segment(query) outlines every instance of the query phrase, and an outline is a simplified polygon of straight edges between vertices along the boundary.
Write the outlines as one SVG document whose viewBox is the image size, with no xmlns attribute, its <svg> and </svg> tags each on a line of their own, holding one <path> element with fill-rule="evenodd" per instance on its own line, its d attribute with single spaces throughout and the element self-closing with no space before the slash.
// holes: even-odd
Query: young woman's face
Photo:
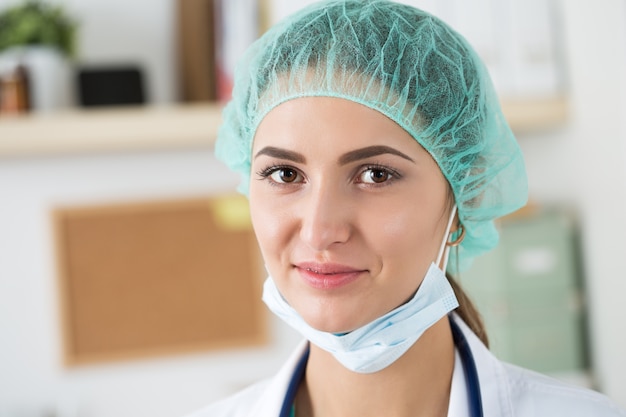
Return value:
<svg viewBox="0 0 626 417">
<path fill-rule="evenodd" d="M 444 236 L 450 209 L 447 194 L 447 182 L 431 156 L 405 131 L 389 118 L 365 106 L 344 99 L 324 97 L 309 97 L 290 100 L 276 107 L 263 119 L 253 140 L 250 202 L 253 225 L 267 268 L 287 302 L 314 328 L 334 333 L 351 331 L 379 317 L 409 300 L 418 288 L 430 264 L 435 261 Z"/>
</svg>

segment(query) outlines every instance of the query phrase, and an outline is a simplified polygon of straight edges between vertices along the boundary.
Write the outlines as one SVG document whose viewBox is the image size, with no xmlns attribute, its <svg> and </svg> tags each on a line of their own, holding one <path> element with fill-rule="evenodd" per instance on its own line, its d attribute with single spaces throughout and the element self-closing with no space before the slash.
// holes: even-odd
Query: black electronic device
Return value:
<svg viewBox="0 0 626 417">
<path fill-rule="evenodd" d="M 86 107 L 124 105 L 140 105 L 146 102 L 143 74 L 140 68 L 132 66 L 112 66 L 110 67 L 82 67 L 77 70 L 78 96 L 78 101 L 81 106 Z"/>
</svg>

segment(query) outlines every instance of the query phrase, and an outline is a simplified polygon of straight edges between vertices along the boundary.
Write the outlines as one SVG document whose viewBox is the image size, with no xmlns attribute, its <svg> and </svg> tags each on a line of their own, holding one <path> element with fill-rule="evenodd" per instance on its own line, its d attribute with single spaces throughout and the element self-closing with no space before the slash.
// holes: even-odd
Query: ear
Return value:
<svg viewBox="0 0 626 417">
<path fill-rule="evenodd" d="M 451 235 L 456 232 L 461 228 L 461 225 L 460 220 L 458 214 L 458 210 L 457 210 L 454 217 L 450 231 L 450 235 Z"/>
<path fill-rule="evenodd" d="M 458 214 L 458 210 L 456 210 L 454 217 L 452 221 L 452 225 L 447 239 L 446 246 L 451 247 L 455 247 L 459 246 L 464 239 L 465 235 L 465 229 L 461 223 Z M 456 235 L 455 239 L 452 241 L 449 240 Z"/>
</svg>

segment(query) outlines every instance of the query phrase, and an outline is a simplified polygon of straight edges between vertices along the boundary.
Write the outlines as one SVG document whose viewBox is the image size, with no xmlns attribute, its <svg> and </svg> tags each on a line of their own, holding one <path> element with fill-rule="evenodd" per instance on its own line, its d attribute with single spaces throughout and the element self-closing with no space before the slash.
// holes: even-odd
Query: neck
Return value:
<svg viewBox="0 0 626 417">
<path fill-rule="evenodd" d="M 400 417 L 446 417 L 454 364 L 454 344 L 450 328 L 449 320 L 446 316 L 426 331 L 404 355 L 387 368 L 373 374 L 357 374 L 346 369 L 327 352 L 311 344 L 305 379 L 299 389 L 296 399 L 297 417 L 381 416 Z"/>
</svg>

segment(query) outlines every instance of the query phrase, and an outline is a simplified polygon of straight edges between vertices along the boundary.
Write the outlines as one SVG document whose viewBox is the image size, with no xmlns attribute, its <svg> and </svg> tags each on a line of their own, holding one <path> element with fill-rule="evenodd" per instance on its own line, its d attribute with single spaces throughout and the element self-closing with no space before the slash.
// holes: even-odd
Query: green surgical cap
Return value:
<svg viewBox="0 0 626 417">
<path fill-rule="evenodd" d="M 498 243 L 498 233 L 493 220 L 523 206 L 527 198 L 527 182 L 522 154 L 500 108 L 498 100 L 486 69 L 476 53 L 461 36 L 440 20 L 416 8 L 383 0 L 334 0 L 311 5 L 274 26 L 249 48 L 236 68 L 233 98 L 225 107 L 215 153 L 232 169 L 243 174 L 242 192 L 247 193 L 250 178 L 252 142 L 259 123 L 267 113 L 281 103 L 300 97 L 315 96 L 337 97 L 357 102 L 382 113 L 397 123 L 431 154 L 451 186 L 466 235 L 458 250 L 451 252 L 450 270 L 465 269 L 474 257 L 493 248 Z"/>
</svg>

